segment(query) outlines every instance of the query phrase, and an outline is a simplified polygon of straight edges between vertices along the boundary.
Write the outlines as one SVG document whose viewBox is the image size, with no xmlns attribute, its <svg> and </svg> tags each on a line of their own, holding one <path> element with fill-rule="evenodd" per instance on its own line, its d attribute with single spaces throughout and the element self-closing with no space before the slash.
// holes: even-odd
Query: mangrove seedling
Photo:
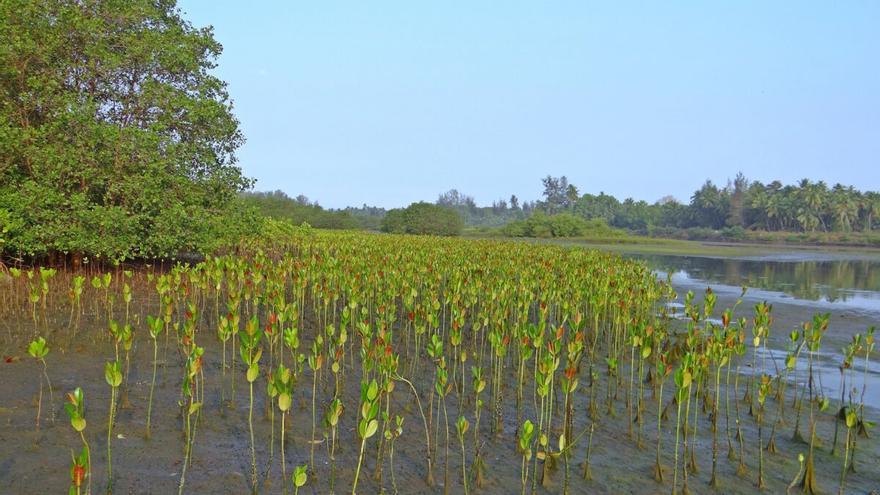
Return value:
<svg viewBox="0 0 880 495">
<path fill-rule="evenodd" d="M 86 493 L 91 495 L 91 473 L 90 450 L 88 443 L 85 438 L 84 433 L 87 424 L 84 414 L 84 396 L 82 388 L 78 387 L 72 392 L 67 394 L 67 403 L 65 403 L 65 408 L 70 418 L 71 425 L 75 431 L 79 434 L 83 444 L 82 451 L 85 455 L 85 459 L 79 459 L 77 465 L 83 468 L 82 478 L 77 486 L 77 495 L 83 478 L 88 478 L 88 483 Z"/>
<path fill-rule="evenodd" d="M 308 479 L 308 465 L 301 465 L 296 467 L 292 476 L 292 480 L 295 487 L 295 495 L 298 495 L 298 489 L 305 485 Z"/>
<path fill-rule="evenodd" d="M 712 446 L 712 468 L 709 485 L 716 489 L 719 485 L 717 468 L 718 458 L 717 422 L 720 411 L 720 394 L 721 390 L 720 381 L 723 367 L 728 364 L 730 348 L 727 340 L 729 324 L 731 319 L 731 309 L 726 309 L 722 315 L 722 326 L 711 325 L 712 333 L 708 341 L 706 352 L 714 366 L 715 393 L 711 416 Z"/>
<path fill-rule="evenodd" d="M 786 493 L 788 495 L 790 495 L 795 488 L 798 484 L 804 472 L 804 462 L 805 458 L 802 452 L 798 454 L 799 469 L 797 473 L 792 481 L 787 488 Z"/>
<path fill-rule="evenodd" d="M 840 484 L 838 494 L 843 495 L 845 492 L 845 484 L 846 474 L 848 470 L 848 465 L 851 441 L 853 431 L 857 424 L 858 418 L 857 411 L 852 407 L 848 407 L 845 413 L 845 419 L 847 430 L 846 442 L 844 452 L 843 465 L 840 478 Z"/>
<path fill-rule="evenodd" d="M 85 277 L 81 275 L 78 275 L 73 277 L 73 285 L 69 291 L 70 307 L 70 314 L 68 326 L 68 329 L 73 328 L 73 337 L 75 337 L 79 324 L 80 316 L 82 312 L 81 303 L 81 298 L 84 286 Z"/>
<path fill-rule="evenodd" d="M 421 417 L 422 417 L 426 441 L 426 459 L 427 467 L 426 484 L 430 487 L 434 487 L 433 466 L 431 452 L 430 430 L 428 421 L 424 413 L 418 393 L 412 382 L 396 373 L 392 378 L 397 381 L 401 381 L 407 384 L 415 397 L 417 406 Z"/>
<path fill-rule="evenodd" d="M 40 384 L 37 408 L 36 423 L 36 430 L 39 431 L 40 427 L 41 410 L 43 390 L 43 381 L 44 377 L 50 393 L 50 408 L 52 421 L 54 422 L 54 397 L 50 380 L 47 371 L 47 367 L 45 357 L 48 353 L 49 349 L 46 341 L 44 337 L 39 337 L 31 342 L 28 347 L 28 351 L 29 355 L 42 365 L 42 375 L 40 378 Z"/>
<path fill-rule="evenodd" d="M 152 376 L 149 395 L 145 437 L 149 440 L 151 436 L 151 416 L 152 404 L 156 379 L 158 356 L 158 344 L 157 340 L 164 327 L 164 322 L 159 318 L 155 318 L 147 314 L 146 321 L 153 343 Z"/>
<path fill-rule="evenodd" d="M 75 455 L 71 449 L 71 466 L 70 471 L 71 485 L 69 491 L 69 495 L 80 495 L 83 483 L 86 475 L 88 463 L 88 452 L 86 447 L 84 446 L 78 455 Z"/>
<path fill-rule="evenodd" d="M 535 432 L 534 425 L 530 420 L 526 420 L 523 424 L 519 431 L 518 448 L 522 456 L 521 477 L 521 487 L 522 485 L 521 495 L 525 495 L 528 481 L 530 462 L 532 455 L 532 440 Z"/>
<path fill-rule="evenodd" d="M 330 480 L 330 492 L 334 493 L 336 468 L 335 456 L 337 433 L 339 420 L 344 410 L 343 404 L 340 399 L 336 398 L 331 401 L 326 414 L 325 421 L 331 432 L 331 440 L 329 450 L 329 456 L 331 465 Z"/>
<path fill-rule="evenodd" d="M 676 427 L 674 457 L 674 468 L 672 494 L 675 494 L 677 490 L 679 455 L 679 449 L 681 422 L 681 407 L 683 402 L 688 398 L 693 377 L 692 373 L 693 361 L 693 355 L 689 353 L 684 356 L 680 366 L 676 371 L 674 375 L 674 380 L 676 387 L 676 396 L 677 408 Z"/>
<path fill-rule="evenodd" d="M 392 483 L 392 488 L 394 493 L 398 493 L 396 482 L 394 467 L 394 449 L 395 441 L 401 436 L 403 431 L 402 429 L 403 417 L 401 416 L 395 416 L 393 425 L 386 417 L 384 422 L 387 426 L 384 435 L 389 444 L 389 458 Z"/>
<path fill-rule="evenodd" d="M 220 400 L 221 410 L 226 401 L 225 393 L 226 389 L 226 373 L 227 365 L 226 358 L 227 350 L 226 352 L 227 343 L 233 334 L 233 326 L 232 322 L 233 316 L 231 313 L 227 313 L 227 315 L 219 318 L 217 333 L 218 340 L 220 340 L 222 344 L 221 373 L 221 402 Z"/>
<path fill-rule="evenodd" d="M 270 378 L 270 385 L 277 394 L 277 401 L 278 407 L 281 412 L 281 457 L 282 481 L 283 491 L 286 492 L 284 485 L 286 482 L 286 459 L 285 455 L 286 425 L 285 419 L 291 409 L 294 381 L 291 371 L 282 364 L 279 364 L 274 373 Z"/>
<path fill-rule="evenodd" d="M 449 465 L 449 424 L 446 403 L 446 398 L 453 385 L 448 380 L 448 374 L 446 364 L 445 356 L 441 356 L 438 366 L 435 384 L 435 390 L 438 395 L 444 416 L 445 438 L 444 479 L 444 493 L 448 493 L 448 489 L 449 481 L 448 477 Z M 438 410 L 438 421 L 439 419 L 439 408 Z"/>
<path fill-rule="evenodd" d="M 846 388 L 846 372 L 852 368 L 854 358 L 861 345 L 861 335 L 855 335 L 851 344 L 842 349 L 843 355 L 843 359 L 839 367 L 840 375 L 840 403 L 835 422 L 834 433 L 830 455 L 835 455 L 838 438 L 838 431 L 841 418 L 845 419 L 848 409 L 852 407 L 851 403 L 848 405 L 844 403 Z"/>
<path fill-rule="evenodd" d="M 858 408 L 857 431 L 852 438 L 852 447 L 851 460 L 849 465 L 850 471 L 855 471 L 855 462 L 856 444 L 859 435 L 869 437 L 868 429 L 874 426 L 874 423 L 867 420 L 864 415 L 864 400 L 867 387 L 867 377 L 868 373 L 870 356 L 875 344 L 875 327 L 869 327 L 864 339 L 864 365 L 862 389 L 860 396 Z"/>
<path fill-rule="evenodd" d="M 178 493 L 182 495 L 184 490 L 185 480 L 188 465 L 191 463 L 192 451 L 192 446 L 195 434 L 195 427 L 192 418 L 195 414 L 198 419 L 198 414 L 201 408 L 202 402 L 198 400 L 198 392 L 199 386 L 198 381 L 202 367 L 204 349 L 191 342 L 190 347 L 185 366 L 185 374 L 182 386 L 182 394 L 185 400 L 186 416 L 185 434 L 186 438 L 184 457 Z"/>
<path fill-rule="evenodd" d="M 258 347 L 262 334 L 257 317 L 253 316 L 245 325 L 245 329 L 240 332 L 240 355 L 246 368 L 246 376 L 249 386 L 249 404 L 248 419 L 250 436 L 252 469 L 251 475 L 252 491 L 253 495 L 257 493 L 257 476 L 255 446 L 253 424 L 253 385 L 259 376 L 259 361 L 262 355 L 262 347 Z"/>
<path fill-rule="evenodd" d="M 358 435 L 361 439 L 361 445 L 351 495 L 355 495 L 365 447 L 367 440 L 375 434 L 379 426 L 377 418 L 379 410 L 379 406 L 378 399 L 379 389 L 377 381 L 374 378 L 370 383 L 362 382 L 361 391 L 360 418 L 358 425 Z"/>
<path fill-rule="evenodd" d="M 762 373 L 758 390 L 758 401 L 759 405 L 756 420 L 758 427 L 758 435 L 759 463 L 758 478 L 755 486 L 759 489 L 765 488 L 764 477 L 763 441 L 763 434 L 762 436 L 764 421 L 765 403 L 766 399 L 770 392 L 771 384 L 770 376 Z"/>
<path fill-rule="evenodd" d="M 821 340 L 828 327 L 830 315 L 829 313 L 815 315 L 811 325 L 805 325 L 805 334 L 809 351 L 808 358 L 808 377 L 810 412 L 810 436 L 809 447 L 801 486 L 805 494 L 810 495 L 817 493 L 818 489 L 814 465 L 814 449 L 816 441 L 816 424 L 817 420 L 814 410 L 814 390 L 813 367 L 815 356 L 820 351 Z M 819 400 L 820 411 L 828 408 L 828 399 Z"/>
<path fill-rule="evenodd" d="M 107 494 L 112 493 L 112 467 L 111 446 L 117 390 L 121 384 L 123 379 L 121 368 L 118 361 L 114 361 L 105 363 L 105 379 L 107 383 L 111 388 L 111 394 L 108 418 L 107 449 Z"/>
<path fill-rule="evenodd" d="M 133 343 L 133 331 L 130 324 L 126 323 L 122 328 L 121 335 L 121 342 L 123 346 L 125 363 L 125 367 L 123 384 L 121 398 L 121 407 L 124 409 L 130 409 L 131 405 L 129 401 L 129 384 L 130 362 L 130 353 Z"/>
<path fill-rule="evenodd" d="M 799 344 L 799 333 L 796 329 L 789 333 L 789 342 L 788 349 L 785 361 L 785 366 L 779 379 L 778 402 L 778 406 L 776 416 L 766 448 L 769 453 L 777 453 L 775 438 L 776 432 L 779 426 L 782 426 L 784 419 L 785 389 L 787 382 L 786 377 L 795 371 L 798 357 L 803 347 L 803 343 Z M 797 395 L 797 390 L 795 390 L 795 398 Z"/>
<path fill-rule="evenodd" d="M 771 381 L 769 376 L 764 373 L 764 357 L 766 353 L 766 342 L 769 337 L 770 326 L 772 321 L 770 314 L 773 307 L 762 302 L 755 306 L 755 312 L 753 332 L 753 370 L 759 373 L 760 378 L 756 388 L 759 405 L 756 420 L 758 427 L 758 454 L 759 462 L 758 477 L 756 485 L 759 490 L 765 487 L 764 481 L 763 434 L 765 403 L 767 396 L 770 392 Z M 764 344 L 760 368 L 757 364 L 758 347 Z"/>
<path fill-rule="evenodd" d="M 467 472 L 467 464 L 464 437 L 470 426 L 469 421 L 463 416 L 460 415 L 456 423 L 456 428 L 459 437 L 462 455 L 462 468 L 463 482 L 465 495 L 468 495 Z"/>
<path fill-rule="evenodd" d="M 315 437 L 316 427 L 316 409 L 317 383 L 318 373 L 322 367 L 323 359 L 322 350 L 323 338 L 321 334 L 318 334 L 315 340 L 312 344 L 310 353 L 307 360 L 309 367 L 312 371 L 313 384 L 312 389 L 312 428 L 310 446 L 310 460 L 309 465 L 311 470 L 314 471 L 314 447 L 316 443 Z"/>
<path fill-rule="evenodd" d="M 486 387 L 486 383 L 482 376 L 482 368 L 473 365 L 471 368 L 472 378 L 472 386 L 474 394 L 475 411 L 474 434 L 474 444 L 475 454 L 472 468 L 474 475 L 475 484 L 478 488 L 482 487 L 483 482 L 484 464 L 482 457 L 482 450 L 479 444 L 479 433 L 480 419 L 483 402 L 480 395 Z"/>
<path fill-rule="evenodd" d="M 33 282 L 34 274 L 33 270 L 28 270 L 26 273 L 28 280 L 29 294 L 28 299 L 31 304 L 32 314 L 32 319 L 34 323 L 34 329 L 36 333 L 38 323 L 36 315 L 36 308 L 37 304 L 40 300 L 40 287 Z"/>
<path fill-rule="evenodd" d="M 655 462 L 655 481 L 659 482 L 663 482 L 663 467 L 661 461 L 662 423 L 663 395 L 664 385 L 673 368 L 672 364 L 668 364 L 669 358 L 669 351 L 661 351 L 656 364 L 656 378 L 659 382 L 659 389 L 657 401 L 658 402 L 657 411 L 657 444 Z"/>
</svg>

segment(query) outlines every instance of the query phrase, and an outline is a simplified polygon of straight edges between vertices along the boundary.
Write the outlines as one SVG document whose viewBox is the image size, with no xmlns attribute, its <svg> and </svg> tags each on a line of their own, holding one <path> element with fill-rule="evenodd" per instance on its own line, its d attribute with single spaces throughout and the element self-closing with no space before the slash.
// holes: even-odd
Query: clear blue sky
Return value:
<svg viewBox="0 0 880 495">
<path fill-rule="evenodd" d="M 538 199 L 543 175 L 565 175 L 583 191 L 653 201 L 669 193 L 684 201 L 707 177 L 721 184 L 741 170 L 751 179 L 793 182 L 804 177 L 880 190 L 880 2 L 872 0 L 836 2 L 799 0 L 715 2 L 533 1 L 296 1 L 184 0 L 179 6 L 196 26 L 212 25 L 225 50 L 216 73 L 227 82 L 248 141 L 237 154 L 246 174 L 259 180 L 255 189 L 302 193 L 328 207 L 367 204 L 394 207 L 422 199 L 434 201 L 439 193 L 455 187 L 484 204 L 515 192 L 521 199 Z"/>
</svg>

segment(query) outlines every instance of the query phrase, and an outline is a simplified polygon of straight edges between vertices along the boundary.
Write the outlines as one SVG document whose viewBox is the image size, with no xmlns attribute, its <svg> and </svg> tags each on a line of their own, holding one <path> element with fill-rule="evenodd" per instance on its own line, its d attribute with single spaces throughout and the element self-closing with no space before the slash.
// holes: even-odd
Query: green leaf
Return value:
<svg viewBox="0 0 880 495">
<path fill-rule="evenodd" d="M 378 422 L 375 418 L 369 422 L 366 428 L 363 438 L 367 439 L 373 436 L 376 432 L 378 428 Z"/>
<path fill-rule="evenodd" d="M 308 478 L 307 473 L 307 465 L 302 465 L 295 468 L 292 478 L 293 478 L 294 485 L 298 488 L 304 486 L 306 483 Z"/>
<path fill-rule="evenodd" d="M 118 387 L 121 383 L 122 379 L 122 375 L 120 370 L 120 366 L 118 362 L 114 361 L 115 362 L 107 362 L 105 365 L 105 379 L 108 384 L 109 385 L 114 388 Z"/>
<path fill-rule="evenodd" d="M 378 385 L 375 378 L 370 384 L 367 390 L 367 398 L 370 402 L 375 401 L 378 394 Z"/>
<path fill-rule="evenodd" d="M 71 419 L 71 424 L 75 431 L 79 432 L 83 431 L 86 427 L 86 421 L 83 417 L 78 417 L 76 418 Z"/>
<path fill-rule="evenodd" d="M 280 394 L 278 398 L 278 405 L 280 410 L 284 412 L 289 411 L 291 404 L 291 396 L 286 392 Z"/>
<path fill-rule="evenodd" d="M 247 381 L 252 384 L 258 378 L 259 374 L 259 370 L 258 366 L 254 364 L 250 366 L 247 370 L 246 375 Z"/>
<path fill-rule="evenodd" d="M 854 409 L 848 409 L 846 415 L 846 423 L 847 427 L 851 429 L 855 427 L 857 423 L 857 414 Z"/>
<path fill-rule="evenodd" d="M 682 381 L 681 388 L 686 389 L 691 385 L 692 381 L 692 375 L 690 371 L 685 370 L 682 375 Z"/>
</svg>

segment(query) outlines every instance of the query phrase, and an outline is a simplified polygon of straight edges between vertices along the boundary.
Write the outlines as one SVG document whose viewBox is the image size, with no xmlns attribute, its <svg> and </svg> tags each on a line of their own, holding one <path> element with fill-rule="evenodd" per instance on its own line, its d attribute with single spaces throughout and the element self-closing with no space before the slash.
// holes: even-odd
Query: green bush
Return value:
<svg viewBox="0 0 880 495">
<path fill-rule="evenodd" d="M 463 219 L 456 211 L 450 208 L 423 202 L 412 204 L 404 209 L 395 209 L 388 211 L 381 223 L 381 231 L 388 233 L 451 236 L 460 235 L 464 227 Z"/>
<path fill-rule="evenodd" d="M 744 240 L 746 236 L 746 232 L 742 227 L 738 226 L 734 226 L 732 227 L 727 227 L 721 231 L 721 236 L 726 239 L 733 240 Z"/>
</svg>

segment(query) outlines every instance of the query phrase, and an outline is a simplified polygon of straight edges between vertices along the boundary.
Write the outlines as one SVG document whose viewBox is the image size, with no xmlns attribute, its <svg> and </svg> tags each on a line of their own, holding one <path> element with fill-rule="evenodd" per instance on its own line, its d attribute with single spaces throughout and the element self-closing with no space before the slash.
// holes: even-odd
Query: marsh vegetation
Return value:
<svg viewBox="0 0 880 495">
<path fill-rule="evenodd" d="M 879 452 L 871 432 L 873 409 L 866 405 L 874 335 L 868 327 L 848 341 L 837 376 L 821 376 L 830 316 L 820 312 L 794 328 L 777 328 L 772 303 L 743 304 L 741 292 L 726 308 L 714 292 L 678 294 L 642 262 L 579 248 L 506 242 L 320 232 L 304 229 L 285 238 L 244 243 L 233 252 L 190 264 L 101 267 L 40 278 L 38 270 L 13 268 L 2 274 L 4 381 L 4 483 L 17 493 L 34 487 L 59 492 L 66 484 L 73 493 L 138 491 L 147 485 L 161 492 L 344 493 L 484 492 L 573 493 L 591 491 L 748 493 L 762 488 L 771 493 L 793 490 L 810 493 L 837 489 L 858 493 L 876 485 L 878 473 L 870 460 Z M 62 404 L 53 397 L 64 397 L 68 421 L 51 420 Z"/>
</svg>

